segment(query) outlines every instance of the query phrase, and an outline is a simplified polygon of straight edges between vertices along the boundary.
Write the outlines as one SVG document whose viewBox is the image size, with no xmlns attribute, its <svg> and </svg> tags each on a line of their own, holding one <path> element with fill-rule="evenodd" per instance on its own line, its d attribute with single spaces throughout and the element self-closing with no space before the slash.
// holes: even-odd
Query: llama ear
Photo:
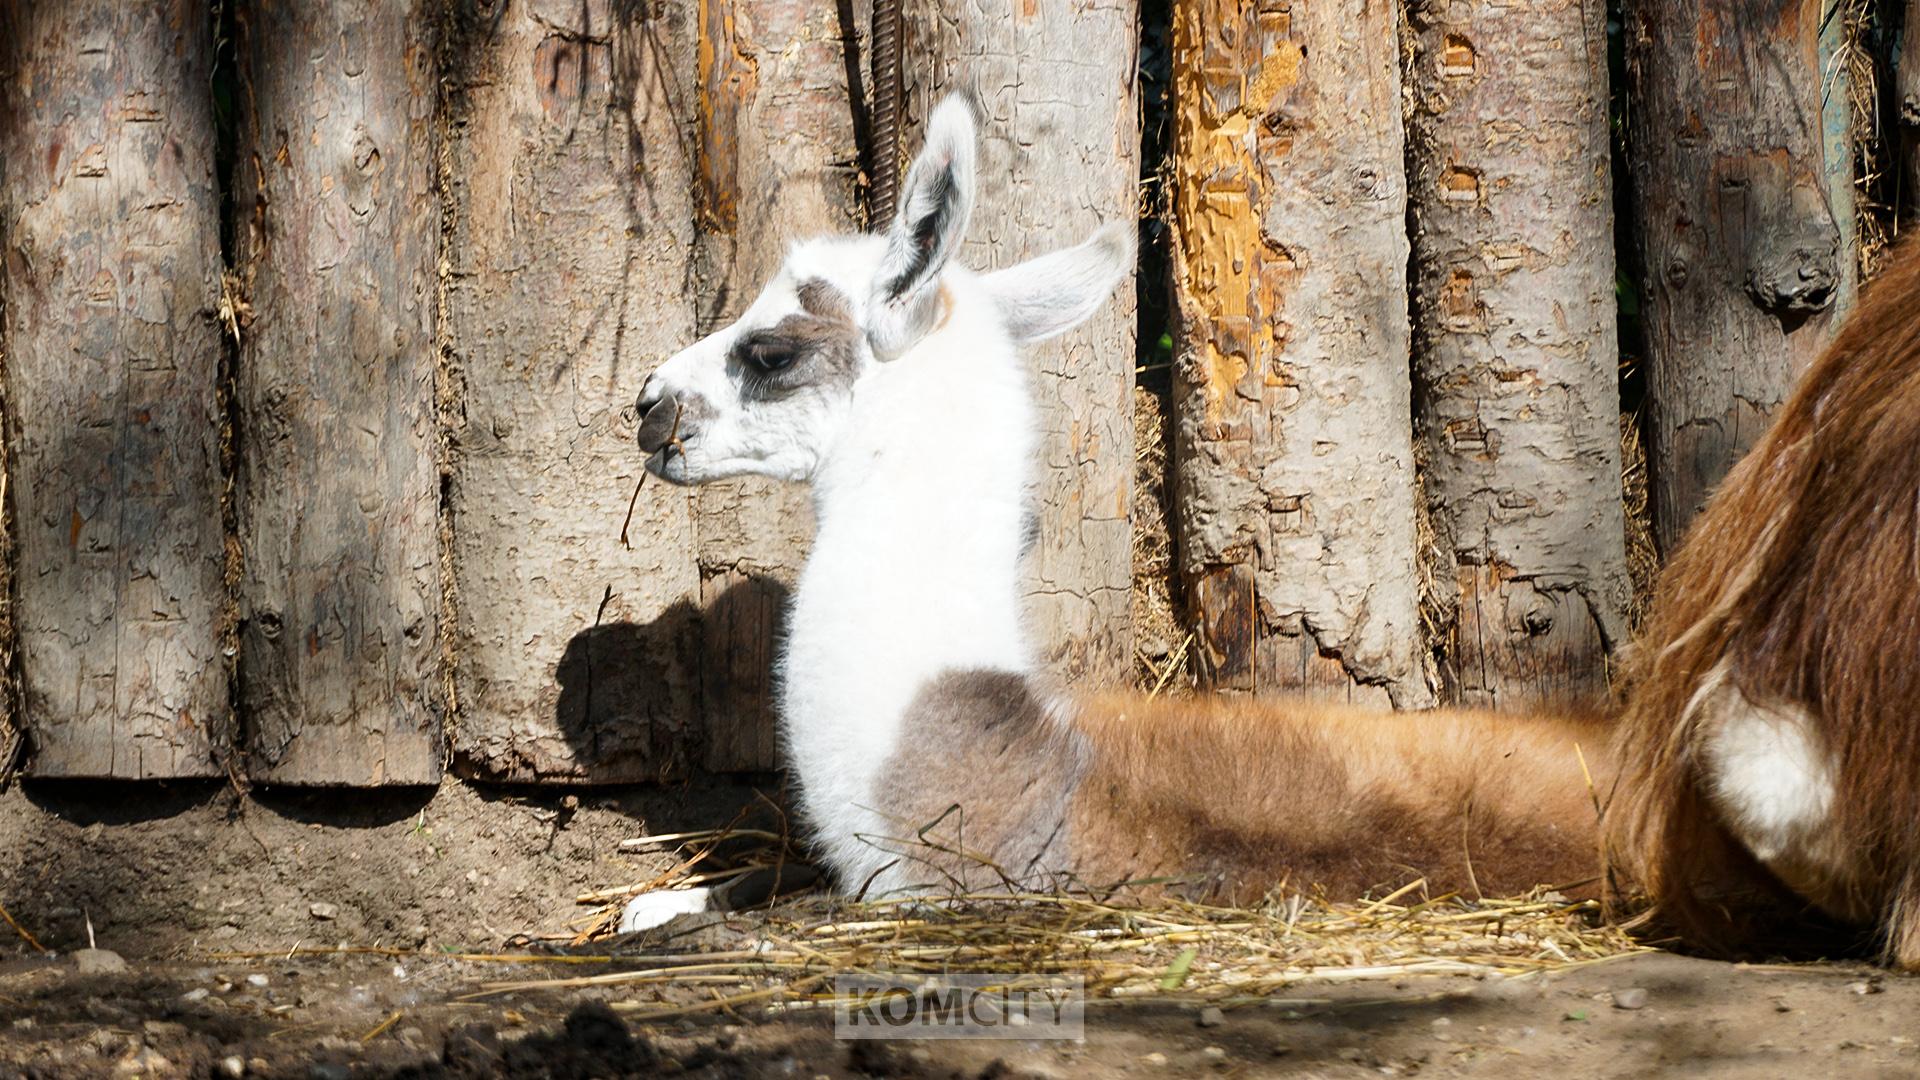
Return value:
<svg viewBox="0 0 1920 1080">
<path fill-rule="evenodd" d="M 983 281 L 1001 311 L 1009 335 L 1018 343 L 1037 342 L 1068 331 L 1096 313 L 1135 264 L 1135 242 L 1132 228 L 1118 222 L 1103 227 L 1088 240 L 1075 247 L 1047 254 L 984 276 Z"/>
<path fill-rule="evenodd" d="M 925 146 L 911 166 L 901 192 L 899 208 L 887 234 L 887 247 L 874 282 L 867 331 L 877 357 L 889 359 L 902 353 L 933 327 L 941 309 L 937 279 L 963 237 L 975 197 L 975 113 L 970 99 L 956 93 L 944 99 L 929 117 Z"/>
</svg>

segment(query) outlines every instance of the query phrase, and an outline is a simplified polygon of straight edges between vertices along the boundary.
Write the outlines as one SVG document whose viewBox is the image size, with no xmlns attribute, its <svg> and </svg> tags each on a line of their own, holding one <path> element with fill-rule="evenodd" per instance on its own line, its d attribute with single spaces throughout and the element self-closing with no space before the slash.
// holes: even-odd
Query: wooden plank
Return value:
<svg viewBox="0 0 1920 1080">
<path fill-rule="evenodd" d="M 1753 445 L 1796 378 L 1829 341 L 1857 286 L 1849 141 L 1822 114 L 1849 101 L 1843 64 L 1829 80 L 1822 58 L 1835 50 L 1821 35 L 1827 5 L 1818 0 L 1628 0 L 1624 16 L 1632 107 L 1628 112 L 1637 230 L 1644 255 L 1644 309 L 1650 407 L 1649 450 L 1653 520 L 1660 548 L 1669 553 L 1728 468 Z"/>
<path fill-rule="evenodd" d="M 1625 642 L 1628 585 L 1620 474 L 1617 315 L 1604 8 L 1576 0 L 1525 0 L 1496 6 L 1422 0 L 1409 6 L 1409 190 L 1413 213 L 1415 377 L 1422 389 L 1417 424 L 1426 454 L 1425 486 L 1435 535 L 1429 566 L 1451 608 L 1441 672 L 1448 700 L 1478 706 L 1526 709 L 1569 697 L 1594 701 L 1606 696 L 1608 647 Z"/>
<path fill-rule="evenodd" d="M 700 334 L 736 319 L 781 264 L 791 243 L 822 233 L 851 231 L 856 227 L 855 142 L 837 7 L 808 0 L 700 0 L 699 107 L 696 123 L 699 227 L 695 251 Z M 805 485 L 746 477 L 705 486 L 695 494 L 698 571 L 701 585 L 701 711 L 705 736 L 704 767 L 717 771 L 765 771 L 778 767 L 773 668 L 786 597 L 802 566 L 813 529 L 811 497 Z"/>
<path fill-rule="evenodd" d="M 681 129 L 693 65 L 689 20 L 679 9 L 591 0 L 533 0 L 466 27 L 450 51 L 452 240 L 448 254 L 449 332 L 455 371 L 450 499 L 455 600 L 455 767 L 465 775 L 507 781 L 625 782 L 681 775 L 695 757 L 698 681 L 697 573 L 689 495 L 655 481 L 639 494 L 626 550 L 618 537 L 640 468 L 631 405 L 652 366 L 692 340 L 693 156 Z"/>
<path fill-rule="evenodd" d="M 1241 0 L 1176 0 L 1173 11 L 1176 210 L 1174 272 L 1184 328 L 1174 367 L 1178 517 L 1182 570 L 1197 601 L 1202 666 L 1221 688 L 1389 698 L 1400 707 L 1422 707 L 1435 700 L 1419 639 L 1415 562 L 1401 104 L 1394 6 L 1351 0 L 1288 6 Z"/>
<path fill-rule="evenodd" d="M 359 786 L 432 783 L 441 775 L 445 697 L 441 666 L 434 316 L 440 224 L 434 180 L 436 73 L 431 31 L 440 6 L 421 1 L 367 6 L 342 2 L 256 3 L 241 13 L 239 43 L 243 82 L 236 200 L 244 231 L 238 256 L 252 308 L 236 386 L 240 412 L 238 513 L 243 559 L 240 693 L 248 723 L 251 776 L 265 782 Z"/>
<path fill-rule="evenodd" d="M 905 90 L 913 133 L 946 92 L 971 89 L 982 107 L 978 200 L 961 261 L 980 270 L 998 268 L 1080 242 L 1102 224 L 1135 219 L 1139 173 L 1138 89 L 1136 75 L 1138 4 L 1133 0 L 1091 6 L 1064 0 L 1031 0 L 1011 6 L 941 1 L 906 5 Z M 1075 331 L 1030 351 L 1045 432 L 1037 490 L 1038 538 L 1025 563 L 1029 622 L 1045 663 L 1059 676 L 1096 683 L 1122 680 L 1132 672 L 1131 587 L 1135 307 L 1130 288 Z"/>
<path fill-rule="evenodd" d="M 220 257 L 209 82 L 211 29 L 204 5 L 186 0 L 139 5 L 100 0 L 45 4 L 7 0 L 0 8 L 0 264 L 17 593 L 13 614 L 34 776 L 145 779 L 217 775 L 231 728 L 223 638 L 228 619 L 222 564 L 218 408 Z"/>
</svg>

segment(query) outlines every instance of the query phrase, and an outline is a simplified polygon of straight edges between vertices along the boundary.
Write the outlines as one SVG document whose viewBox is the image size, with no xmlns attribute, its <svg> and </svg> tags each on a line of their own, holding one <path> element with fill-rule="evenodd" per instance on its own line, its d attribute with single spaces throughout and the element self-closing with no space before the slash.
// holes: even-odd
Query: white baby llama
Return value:
<svg viewBox="0 0 1920 1080">
<path fill-rule="evenodd" d="M 639 442 L 651 473 L 680 485 L 751 473 L 813 484 L 819 529 L 795 597 L 780 675 L 782 737 L 811 839 L 841 889 L 869 894 L 1011 887 L 1101 887 L 1153 877 L 1193 895 L 1250 902 L 1280 887 L 1350 896 L 1424 875 L 1435 889 L 1508 890 L 1591 879 L 1597 871 L 1596 814 L 1574 744 L 1584 747 L 1602 785 L 1604 736 L 1582 723 L 1451 713 L 1391 716 L 1299 701 L 1170 700 L 1054 694 L 1035 676 L 1018 579 L 1040 428 L 1021 346 L 1070 330 L 1100 308 L 1133 264 L 1132 221 L 1109 225 L 1079 246 L 986 274 L 953 263 L 974 202 L 975 119 L 967 101 L 950 97 L 935 110 L 888 233 L 801 242 L 742 318 L 664 362 L 641 391 Z M 632 930 L 708 904 L 705 892 L 642 895 L 623 921 Z"/>
</svg>

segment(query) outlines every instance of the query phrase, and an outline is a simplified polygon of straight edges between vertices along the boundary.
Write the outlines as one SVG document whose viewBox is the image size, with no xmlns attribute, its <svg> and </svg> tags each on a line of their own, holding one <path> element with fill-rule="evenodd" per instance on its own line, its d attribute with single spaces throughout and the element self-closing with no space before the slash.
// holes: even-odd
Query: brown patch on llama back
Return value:
<svg viewBox="0 0 1920 1080">
<path fill-rule="evenodd" d="M 1583 751 L 1597 787 L 1609 783 L 1604 728 L 1597 723 L 1468 712 L 1387 713 L 1295 700 L 1222 698 L 1169 701 L 1114 694 L 1080 703 L 1072 722 L 1092 749 L 1092 766 L 1074 799 L 1071 834 L 1076 872 L 1090 883 L 1177 876 L 1181 893 L 1248 904 L 1277 889 L 1352 899 L 1426 877 L 1429 891 L 1509 896 L 1537 885 L 1590 886 L 1599 875 L 1598 812 L 1579 757 Z"/>
<path fill-rule="evenodd" d="M 1609 848 L 1622 877 L 1616 892 L 1650 898 L 1658 923 L 1700 949 L 1748 951 L 1778 933 L 1800 934 L 1807 904 L 1770 877 L 1726 832 L 1703 800 L 1698 762 L 1709 731 L 1689 702 L 1708 675 L 1724 663 L 1743 695 L 1804 706 L 1835 764 L 1834 829 L 1851 840 L 1852 863 L 1824 885 L 1870 908 L 1889 958 L 1908 968 L 1920 961 L 1920 731 L 1911 714 L 1920 696 L 1920 532 L 1920 253 L 1903 246 L 1827 351 L 1816 361 L 1752 452 L 1736 466 L 1696 522 L 1660 580 L 1645 636 L 1627 666 L 1626 708 L 1616 737 L 1622 776 L 1606 822 Z"/>
<path fill-rule="evenodd" d="M 906 710 L 898 747 L 880 772 L 875 808 L 896 827 L 888 846 L 901 859 L 909 879 L 940 891 L 1051 887 L 1067 864 L 1069 796 L 1086 769 L 1085 741 L 1054 720 L 1027 677 L 1013 672 L 973 670 L 951 672 L 929 681 Z"/>
</svg>

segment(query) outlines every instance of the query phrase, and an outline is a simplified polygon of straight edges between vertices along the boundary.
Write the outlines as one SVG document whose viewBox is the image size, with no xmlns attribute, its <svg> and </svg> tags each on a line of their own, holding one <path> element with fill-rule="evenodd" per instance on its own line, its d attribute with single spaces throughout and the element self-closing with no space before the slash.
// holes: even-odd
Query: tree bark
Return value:
<svg viewBox="0 0 1920 1080">
<path fill-rule="evenodd" d="M 236 381 L 240 416 L 238 512 L 243 559 L 240 685 L 255 779 L 281 783 L 365 785 L 433 783 L 442 772 L 444 693 L 437 628 L 440 611 L 434 309 L 440 226 L 434 183 L 436 68 L 430 32 L 438 7 L 425 3 L 373 5 L 260 0 L 243 10 L 239 34 L 243 84 L 236 186 L 245 232 L 240 259 L 253 312 Z"/>
<path fill-rule="evenodd" d="M 469 26 L 450 51 L 452 234 L 448 270 L 449 347 L 456 369 L 450 498 L 455 605 L 456 768 L 492 780 L 624 782 L 678 775 L 691 763 L 698 690 L 697 575 L 690 496 L 654 482 L 638 493 L 626 549 L 619 540 L 629 498 L 641 474 L 631 406 L 650 368 L 693 339 L 694 157 L 680 124 L 693 105 L 692 8 L 571 0 L 531 0 Z"/>
<path fill-rule="evenodd" d="M 1395 5 L 1350 0 L 1287 7 L 1242 0 L 1177 0 L 1174 5 L 1175 275 L 1182 326 L 1174 373 L 1180 559 L 1197 619 L 1203 675 L 1216 689 L 1295 691 L 1420 707 L 1434 700 L 1417 621 L 1406 272 L 1408 249 Z"/>
<path fill-rule="evenodd" d="M 211 29 L 203 3 L 129 4 L 103 0 L 41 5 L 10 0 L 0 4 L 0 299 L 4 306 L 7 426 L 10 445 L 17 593 L 14 609 L 24 709 L 36 748 L 31 771 L 41 776 L 143 779 L 217 775 L 232 725 L 221 640 L 228 616 L 222 565 L 218 405 L 220 258 L 210 86 Z"/>
<path fill-rule="evenodd" d="M 1904 5 L 1900 52 L 1896 64 L 1896 98 L 1898 106 L 1898 166 L 1895 209 L 1902 221 L 1911 220 L 1916 208 L 1920 208 L 1920 0 L 1908 0 Z"/>
<path fill-rule="evenodd" d="M 1139 171 L 1136 63 L 1138 0 L 1077 3 L 1066 0 L 1026 0 L 1004 5 L 944 0 L 907 8 L 903 55 L 920 59 L 906 64 L 904 94 L 914 131 L 946 92 L 970 88 L 983 106 L 978 200 L 962 261 L 978 270 L 1002 267 L 1082 241 L 1103 223 L 1135 220 Z M 1132 396 L 1136 306 L 1129 288 L 1078 330 L 1030 351 L 1046 431 L 1038 487 L 1038 539 L 1026 562 L 1029 619 L 1044 661 L 1059 676 L 1096 682 L 1120 680 L 1131 672 L 1131 492 L 1133 465 Z"/>
<path fill-rule="evenodd" d="M 1828 342 L 1857 285 L 1850 152 L 1843 124 L 1829 114 L 1849 102 L 1843 74 L 1823 82 L 1823 55 L 1835 51 L 1840 19 L 1829 25 L 1822 44 L 1822 0 L 1629 0 L 1625 25 L 1631 98 L 1629 133 L 1637 198 L 1637 230 L 1644 255 L 1653 517 L 1661 550 L 1671 551 L 1719 479 L 1760 434 L 1797 375 Z"/>
<path fill-rule="evenodd" d="M 1447 697 L 1464 704 L 1518 708 L 1605 695 L 1607 652 L 1624 638 L 1630 590 L 1626 572 L 1618 430 L 1617 341 L 1604 6 L 1575 0 L 1532 0 L 1503 6 L 1416 0 L 1409 5 L 1410 195 L 1413 212 L 1415 378 L 1421 389 L 1417 421 L 1426 452 L 1425 484 L 1436 535 L 1436 576 L 1453 595 L 1455 610 L 1441 671 Z"/>
<path fill-rule="evenodd" d="M 782 263 L 791 243 L 824 233 L 850 233 L 857 225 L 855 183 L 858 155 L 848 89 L 840 13 L 816 0 L 700 0 L 698 67 L 696 285 L 702 334 L 735 320 Z M 701 692 L 706 767 L 716 771 L 767 771 L 779 766 L 772 676 L 781 616 L 812 536 L 812 503 L 805 486 L 750 478 L 704 486 L 695 493 L 698 572 L 702 613 Z"/>
</svg>

